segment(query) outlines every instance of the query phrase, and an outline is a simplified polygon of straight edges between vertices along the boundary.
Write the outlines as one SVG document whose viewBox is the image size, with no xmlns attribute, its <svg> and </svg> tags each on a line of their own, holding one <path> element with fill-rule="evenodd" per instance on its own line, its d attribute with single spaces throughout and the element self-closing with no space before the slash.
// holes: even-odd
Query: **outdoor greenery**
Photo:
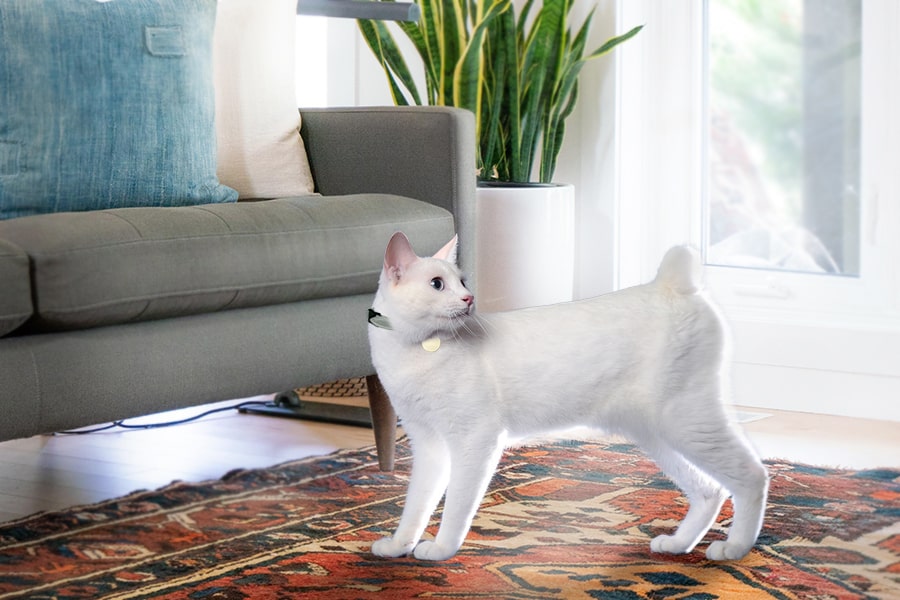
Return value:
<svg viewBox="0 0 900 600">
<path fill-rule="evenodd" d="M 748 257 L 768 268 L 853 274 L 858 270 L 858 247 L 861 84 L 862 0 L 709 0 L 708 5 L 708 192 L 708 237 L 711 260 L 727 264 L 748 264 Z"/>
<path fill-rule="evenodd" d="M 539 182 L 551 182 L 565 133 L 565 120 L 573 111 L 578 94 L 578 76 L 586 61 L 601 56 L 640 31 L 640 26 L 609 40 L 588 54 L 585 49 L 593 15 L 593 9 L 574 33 L 569 21 L 573 0 L 545 0 L 535 7 L 535 0 L 527 0 L 518 16 L 512 0 L 416 0 L 423 15 L 418 23 L 400 22 L 399 27 L 412 43 L 424 66 L 426 87 L 423 97 L 388 25 L 379 21 L 359 20 L 359 26 L 369 46 L 385 71 L 394 101 L 397 105 L 424 104 L 457 106 L 471 110 L 476 115 L 479 179 L 525 183 L 532 181 L 532 167 L 540 156 Z"/>
<path fill-rule="evenodd" d="M 779 195 L 791 197 L 791 203 L 798 213 L 802 183 L 803 109 L 803 0 L 790 0 L 774 3 L 763 0 L 716 0 L 709 5 L 710 17 L 709 51 L 710 103 L 717 118 L 725 118 L 744 138 L 744 142 L 755 149 L 764 176 L 779 189 Z"/>
</svg>

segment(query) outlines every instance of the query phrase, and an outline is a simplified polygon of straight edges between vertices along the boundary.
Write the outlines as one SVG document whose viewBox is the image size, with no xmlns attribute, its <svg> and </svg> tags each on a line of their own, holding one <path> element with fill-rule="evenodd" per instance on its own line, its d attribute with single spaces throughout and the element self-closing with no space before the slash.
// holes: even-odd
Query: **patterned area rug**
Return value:
<svg viewBox="0 0 900 600">
<path fill-rule="evenodd" d="M 396 473 L 379 473 L 373 449 L 347 451 L 261 470 L 232 472 L 219 481 L 196 484 L 177 483 L 153 492 L 139 492 L 120 499 L 0 525 L 0 598 L 57 599 L 123 599 L 162 598 L 195 600 L 366 598 L 548 599 L 552 598 L 696 600 L 759 598 L 810 599 L 900 598 L 900 470 L 836 471 L 779 462 L 769 462 L 772 481 L 767 521 L 757 548 L 743 561 L 722 564 L 705 561 L 702 547 L 682 558 L 651 554 L 649 538 L 671 529 L 686 511 L 682 497 L 647 459 L 627 445 L 579 442 L 520 448 L 507 452 L 462 551 L 452 560 L 435 564 L 410 559 L 379 559 L 367 552 L 371 543 L 392 530 L 401 511 L 410 460 L 405 444 L 400 445 Z M 726 512 L 708 538 L 720 538 L 729 516 Z"/>
</svg>

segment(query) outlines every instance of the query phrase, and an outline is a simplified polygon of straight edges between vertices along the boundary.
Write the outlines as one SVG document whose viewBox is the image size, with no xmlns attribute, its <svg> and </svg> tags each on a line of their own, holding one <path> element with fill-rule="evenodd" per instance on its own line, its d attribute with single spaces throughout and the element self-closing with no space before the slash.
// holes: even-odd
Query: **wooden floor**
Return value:
<svg viewBox="0 0 900 600">
<path fill-rule="evenodd" d="M 11 520 L 42 511 L 57 510 L 120 496 L 139 489 L 154 489 L 176 480 L 199 481 L 218 478 L 232 469 L 263 467 L 298 458 L 328 453 L 341 448 L 360 447 L 374 444 L 371 429 L 244 414 L 229 410 L 188 424 L 163 429 L 103 432 L 84 436 L 42 436 L 0 443 L 0 521 Z M 862 468 L 885 466 L 900 467 L 900 423 L 862 420 L 797 413 L 765 411 L 767 416 L 744 425 L 762 456 L 822 465 Z M 203 411 L 190 409 L 143 419 L 147 421 L 172 420 Z M 237 402 L 226 402 L 219 405 L 230 406 Z"/>
</svg>

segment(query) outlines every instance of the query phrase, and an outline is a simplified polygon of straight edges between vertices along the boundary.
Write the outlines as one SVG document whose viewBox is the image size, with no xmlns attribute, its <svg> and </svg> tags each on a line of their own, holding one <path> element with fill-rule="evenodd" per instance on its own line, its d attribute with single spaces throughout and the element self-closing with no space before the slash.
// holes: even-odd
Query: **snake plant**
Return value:
<svg viewBox="0 0 900 600">
<path fill-rule="evenodd" d="M 385 72 L 394 102 L 399 105 L 418 104 L 457 106 L 472 111 L 476 116 L 477 156 L 480 179 L 524 183 L 532 181 L 532 168 L 540 150 L 539 182 L 548 182 L 552 180 L 565 132 L 565 120 L 572 113 L 578 94 L 578 76 L 586 61 L 601 56 L 639 32 L 640 26 L 610 39 L 590 53 L 584 52 L 594 10 L 590 12 L 574 34 L 568 20 L 574 0 L 543 0 L 532 16 L 536 0 L 527 0 L 517 17 L 513 0 L 415 0 L 422 11 L 419 23 L 401 22 L 398 27 L 411 41 L 424 66 L 426 89 L 423 97 L 389 27 L 382 21 L 358 20 L 364 38 Z"/>
</svg>

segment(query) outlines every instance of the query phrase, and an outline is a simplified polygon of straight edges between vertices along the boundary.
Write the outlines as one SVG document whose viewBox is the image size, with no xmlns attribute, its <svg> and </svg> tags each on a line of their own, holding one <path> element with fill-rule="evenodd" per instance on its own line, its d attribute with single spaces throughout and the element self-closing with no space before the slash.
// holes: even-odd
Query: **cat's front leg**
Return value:
<svg viewBox="0 0 900 600">
<path fill-rule="evenodd" d="M 438 533 L 434 541 L 423 541 L 416 548 L 414 554 L 417 559 L 439 561 L 446 560 L 454 556 L 461 546 L 470 528 L 476 512 L 482 500 L 502 454 L 503 446 L 502 440 L 494 438 L 486 440 L 466 440 L 452 451 L 450 463 L 450 479 L 445 500 L 443 514 Z"/>
<path fill-rule="evenodd" d="M 405 503 L 400 522 L 394 534 L 376 541 L 372 546 L 373 554 L 383 557 L 398 557 L 410 554 L 418 542 L 429 520 L 446 489 L 450 471 L 449 455 L 444 442 L 430 433 L 415 435 L 415 429 L 405 424 L 406 432 L 410 437 L 413 453 L 413 465 Z"/>
</svg>

